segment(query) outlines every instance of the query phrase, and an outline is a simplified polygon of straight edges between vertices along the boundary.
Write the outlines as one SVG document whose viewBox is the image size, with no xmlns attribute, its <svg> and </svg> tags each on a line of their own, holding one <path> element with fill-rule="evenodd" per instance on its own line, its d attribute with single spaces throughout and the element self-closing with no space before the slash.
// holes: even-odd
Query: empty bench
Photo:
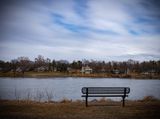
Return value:
<svg viewBox="0 0 160 119">
<path fill-rule="evenodd" d="M 130 88 L 128 87 L 83 87 L 82 90 L 81 89 L 83 95 L 81 96 L 84 97 L 85 97 L 86 107 L 88 106 L 88 97 L 121 97 L 122 99 L 122 103 L 123 101 L 122 105 L 124 108 L 125 104 L 125 98 L 128 97 L 129 91 L 130 93 Z"/>
</svg>

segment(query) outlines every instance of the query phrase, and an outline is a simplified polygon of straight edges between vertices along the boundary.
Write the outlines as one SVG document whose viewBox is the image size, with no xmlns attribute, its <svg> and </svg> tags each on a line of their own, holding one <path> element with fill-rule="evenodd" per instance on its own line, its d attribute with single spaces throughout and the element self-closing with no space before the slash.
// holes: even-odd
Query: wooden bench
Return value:
<svg viewBox="0 0 160 119">
<path fill-rule="evenodd" d="M 81 96 L 84 97 L 85 97 L 86 105 L 87 108 L 88 104 L 88 97 L 122 97 L 122 101 L 123 101 L 122 105 L 124 108 L 125 104 L 125 98 L 128 97 L 129 91 L 130 93 L 130 88 L 128 87 L 83 87 L 82 90 L 81 89 L 83 95 Z"/>
</svg>

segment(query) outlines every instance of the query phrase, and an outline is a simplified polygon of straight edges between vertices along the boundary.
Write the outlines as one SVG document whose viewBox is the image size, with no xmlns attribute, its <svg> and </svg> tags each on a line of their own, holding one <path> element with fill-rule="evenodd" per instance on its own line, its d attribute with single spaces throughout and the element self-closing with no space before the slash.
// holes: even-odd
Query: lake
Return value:
<svg viewBox="0 0 160 119">
<path fill-rule="evenodd" d="M 139 80 L 133 79 L 129 79 L 109 78 L 75 78 L 69 77 L 67 78 L 0 78 L 0 98 L 3 99 L 11 99 L 9 100 L 18 99 L 26 99 L 39 100 L 43 101 L 47 100 L 47 96 L 50 95 L 50 98 L 55 101 L 59 101 L 65 99 L 65 98 L 75 100 L 79 99 L 82 100 L 81 93 L 81 88 L 87 86 L 117 87 L 130 87 L 131 92 L 130 93 L 128 98 L 127 99 L 131 100 L 135 100 L 142 99 L 146 96 L 153 96 L 159 99 L 160 99 L 160 80 L 143 80 L 137 79 Z M 112 98 L 110 99 L 117 100 L 121 100 L 121 98 Z"/>
</svg>

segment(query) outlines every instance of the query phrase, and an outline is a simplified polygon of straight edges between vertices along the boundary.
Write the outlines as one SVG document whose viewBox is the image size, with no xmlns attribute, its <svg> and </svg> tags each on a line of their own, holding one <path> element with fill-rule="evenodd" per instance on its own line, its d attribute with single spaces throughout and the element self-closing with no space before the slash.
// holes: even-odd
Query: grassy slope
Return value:
<svg viewBox="0 0 160 119">
<path fill-rule="evenodd" d="M 160 100 L 152 100 L 132 101 L 127 101 L 126 103 L 126 107 L 121 107 L 121 102 L 105 101 L 93 102 L 89 102 L 90 106 L 86 108 L 84 105 L 84 102 L 79 101 L 75 102 L 69 102 L 65 101 L 62 103 L 43 103 L 31 102 L 19 101 L 21 102 L 15 101 L 2 101 L 1 99 L 0 104 L 0 118 L 3 119 L 12 119 L 14 118 L 19 119 L 21 118 L 26 119 L 24 118 L 31 119 L 139 119 L 160 119 Z"/>
</svg>

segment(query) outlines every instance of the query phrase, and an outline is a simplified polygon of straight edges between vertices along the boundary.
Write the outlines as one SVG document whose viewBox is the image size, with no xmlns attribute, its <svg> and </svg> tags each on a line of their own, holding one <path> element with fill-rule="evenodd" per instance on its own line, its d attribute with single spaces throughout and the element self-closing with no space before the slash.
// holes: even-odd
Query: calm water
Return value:
<svg viewBox="0 0 160 119">
<path fill-rule="evenodd" d="M 39 78 L 41 79 L 33 78 L 0 78 L 0 98 L 3 99 L 14 99 L 18 98 L 21 99 L 25 99 L 29 98 L 34 100 L 38 99 L 38 97 L 42 99 L 43 100 L 47 100 L 47 92 L 49 95 L 53 94 L 53 96 L 52 100 L 56 101 L 61 100 L 65 98 L 74 100 L 78 99 L 82 100 L 81 96 L 81 88 L 85 86 L 112 86 L 119 87 L 123 86 L 130 87 L 131 91 L 129 95 L 128 99 L 133 100 L 141 99 L 145 96 L 153 96 L 160 99 L 160 80 L 137 80 L 131 79 L 101 78 L 74 78 L 68 77 L 70 78 Z M 114 100 L 118 100 L 121 98 L 110 98 Z"/>
</svg>

